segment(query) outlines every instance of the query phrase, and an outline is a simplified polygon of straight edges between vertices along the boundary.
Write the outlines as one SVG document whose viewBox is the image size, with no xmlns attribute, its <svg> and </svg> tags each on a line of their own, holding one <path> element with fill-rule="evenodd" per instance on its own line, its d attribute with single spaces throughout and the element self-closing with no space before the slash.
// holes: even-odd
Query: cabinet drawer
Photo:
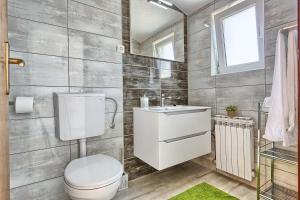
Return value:
<svg viewBox="0 0 300 200">
<path fill-rule="evenodd" d="M 200 110 L 196 112 L 191 112 L 175 114 L 169 113 L 161 113 L 159 117 L 159 128 L 158 141 L 162 141 L 174 138 L 183 137 L 181 136 L 189 135 L 205 131 L 210 131 L 211 129 L 211 112 L 210 108 L 205 110 Z"/>
<path fill-rule="evenodd" d="M 158 170 L 161 170 L 181 163 L 198 157 L 204 155 L 205 155 L 211 152 L 211 133 L 212 132 L 208 131 L 207 132 L 199 133 L 200 135 L 187 138 L 179 140 L 174 139 L 172 140 L 159 142 L 159 163 Z"/>
</svg>

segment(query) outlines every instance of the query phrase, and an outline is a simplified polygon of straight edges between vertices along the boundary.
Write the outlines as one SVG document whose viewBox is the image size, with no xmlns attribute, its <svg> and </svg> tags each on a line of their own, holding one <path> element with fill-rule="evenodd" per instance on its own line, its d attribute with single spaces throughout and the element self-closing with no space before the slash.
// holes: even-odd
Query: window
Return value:
<svg viewBox="0 0 300 200">
<path fill-rule="evenodd" d="M 153 43 L 153 51 L 154 57 L 162 58 L 163 59 L 174 60 L 174 33 L 171 33 L 171 34 L 164 37 L 154 42 Z"/>
<path fill-rule="evenodd" d="M 263 0 L 239 0 L 219 10 L 215 11 L 212 15 L 212 31 L 213 35 L 212 40 L 212 73 L 213 75 L 239 72 L 264 68 L 264 41 L 263 34 L 264 36 L 263 9 Z"/>
</svg>

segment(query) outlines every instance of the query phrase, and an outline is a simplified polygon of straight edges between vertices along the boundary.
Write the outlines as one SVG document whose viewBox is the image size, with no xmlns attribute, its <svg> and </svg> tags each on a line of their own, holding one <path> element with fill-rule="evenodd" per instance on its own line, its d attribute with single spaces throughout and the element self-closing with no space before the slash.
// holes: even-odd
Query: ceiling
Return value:
<svg viewBox="0 0 300 200">
<path fill-rule="evenodd" d="M 170 9 L 165 10 L 147 2 L 147 0 L 131 0 L 130 6 L 131 14 L 130 12 L 131 18 L 131 37 L 135 40 L 140 43 L 144 41 L 150 37 L 163 30 L 173 24 L 183 19 L 183 14 L 180 13 L 174 10 Z M 168 0 L 174 4 L 186 14 L 188 15 L 191 14 L 213 0 Z"/>
</svg>

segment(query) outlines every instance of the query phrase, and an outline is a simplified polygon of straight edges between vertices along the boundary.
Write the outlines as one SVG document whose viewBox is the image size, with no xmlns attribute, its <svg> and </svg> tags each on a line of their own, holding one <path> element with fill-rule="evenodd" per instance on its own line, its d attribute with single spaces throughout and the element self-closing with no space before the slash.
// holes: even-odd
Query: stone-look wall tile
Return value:
<svg viewBox="0 0 300 200">
<path fill-rule="evenodd" d="M 16 52 L 10 52 L 11 57 L 20 58 L 26 61 L 26 67 L 21 68 L 19 67 L 10 67 L 10 85 L 34 85 L 39 86 L 37 85 L 44 86 L 68 86 L 68 59 L 66 58 L 54 56 L 49 56 L 37 54 L 22 53 Z"/>
<path fill-rule="evenodd" d="M 130 121 L 132 122 L 129 122 L 129 120 L 125 120 L 126 119 L 127 119 L 128 116 L 132 116 L 131 117 L 133 116 L 133 112 L 132 111 L 130 112 L 124 112 L 124 131 L 124 136 L 131 135 L 133 134 L 133 120 Z M 125 154 L 124 156 L 126 156 Z"/>
<path fill-rule="evenodd" d="M 178 90 L 171 89 L 173 90 L 161 90 L 161 94 L 164 94 L 166 99 L 165 100 L 165 105 L 187 105 L 188 103 L 188 91 L 186 90 Z"/>
<path fill-rule="evenodd" d="M 203 69 L 210 67 L 211 67 L 211 49 L 209 48 L 207 48 L 188 55 L 188 61 L 189 59 L 188 66 L 188 71 L 195 71 Z"/>
<path fill-rule="evenodd" d="M 25 1 L 15 0 L 9 0 L 8 3 L 8 12 L 10 16 L 13 16 L 25 19 L 42 22 L 44 23 L 67 27 L 67 0 L 44 0 L 42 4 L 39 0 L 29 0 Z"/>
<path fill-rule="evenodd" d="M 103 154 L 113 157 L 121 162 L 122 162 L 122 150 L 124 146 L 123 141 L 123 137 L 114 137 L 116 138 L 112 138 L 100 140 L 96 140 L 88 141 L 87 144 L 87 155 L 90 156 L 90 155 Z M 79 146 L 78 144 L 75 144 L 71 145 L 71 155 L 72 159 L 80 158 L 79 157 Z"/>
<path fill-rule="evenodd" d="M 20 153 L 25 152 L 43 149 L 60 146 L 67 145 L 70 143 L 61 141 L 56 137 L 55 132 L 55 125 L 54 118 L 36 118 L 38 119 L 33 119 L 11 120 L 9 122 L 9 127 L 10 133 L 9 137 L 10 143 L 10 154 Z"/>
<path fill-rule="evenodd" d="M 69 59 L 70 86 L 89 87 L 122 87 L 122 65 L 118 64 L 103 62 L 90 61 L 86 60 L 76 59 Z"/>
<path fill-rule="evenodd" d="M 188 76 L 188 83 L 189 89 L 203 89 L 214 88 L 216 83 L 216 78 L 215 76 L 211 76 L 211 68 L 207 68 L 197 71 L 189 71 Z"/>
<path fill-rule="evenodd" d="M 68 92 L 68 88 L 66 87 L 47 87 L 25 86 L 12 86 L 10 90 L 10 94 L 9 99 L 12 102 L 14 102 L 17 96 L 30 96 L 34 97 L 34 105 L 33 112 L 29 114 L 16 114 L 14 105 L 10 105 L 9 108 L 9 115 L 10 119 L 20 119 L 46 117 L 53 117 L 54 115 L 53 102 L 53 93 L 58 92 L 56 93 L 61 93 Z"/>
<path fill-rule="evenodd" d="M 158 68 L 156 64 L 153 62 L 155 62 L 154 59 L 147 57 L 135 55 L 127 54 L 125 55 L 123 55 L 123 64 L 127 64 L 133 66 L 151 67 L 155 67 Z"/>
<path fill-rule="evenodd" d="M 73 0 L 81 3 L 95 7 L 109 12 L 112 12 L 121 16 L 121 0 L 109 0 L 111 1 L 103 0 Z"/>
<path fill-rule="evenodd" d="M 70 1 L 68 5 L 69 25 L 70 28 L 87 32 L 94 33 L 110 37 L 121 39 L 121 33 L 122 33 L 121 29 L 122 27 L 121 16 L 108 12 L 89 6 L 79 3 L 72 1 Z"/>
<path fill-rule="evenodd" d="M 121 44 L 121 40 L 107 37 L 99 35 L 73 30 L 69 30 L 69 45 L 70 57 L 74 58 L 78 58 L 85 59 L 101 61 L 117 63 L 121 63 L 122 61 L 122 54 L 118 53 L 116 50 L 117 45 Z"/>
<path fill-rule="evenodd" d="M 156 68 L 148 67 L 147 67 L 134 66 L 126 64 L 124 65 L 123 66 L 123 76 L 126 77 L 150 77 L 156 79 L 158 79 L 160 76 L 160 70 Z"/>
<path fill-rule="evenodd" d="M 188 98 L 189 104 L 189 105 L 198 106 L 209 106 L 213 108 L 216 108 L 216 89 L 214 88 L 210 88 L 212 89 L 205 89 L 189 90 Z"/>
<path fill-rule="evenodd" d="M 256 111 L 258 103 L 263 101 L 265 97 L 265 85 L 258 85 L 254 86 L 246 86 L 236 87 L 220 88 L 216 88 L 217 108 L 220 109 L 224 108 L 229 105 L 235 105 L 240 109 L 238 110 L 251 111 Z"/>
<path fill-rule="evenodd" d="M 11 197 L 10 195 L 11 200 L 70 200 L 67 194 L 64 190 L 64 181 L 63 177 L 59 177 L 57 178 L 56 178 L 28 185 L 12 189 L 11 192 Z"/>
<path fill-rule="evenodd" d="M 158 89 L 124 89 L 124 111 L 133 111 L 133 107 L 140 107 L 140 97 L 144 96 L 144 95 L 148 97 L 149 99 L 149 106 L 156 106 L 160 105 L 160 90 Z"/>
<path fill-rule="evenodd" d="M 108 98 L 112 98 L 116 100 L 118 105 L 117 113 L 118 112 L 123 112 L 123 89 L 121 88 L 93 88 L 71 87 L 70 90 L 70 92 L 79 93 L 96 93 L 105 94 L 105 97 Z M 106 110 L 106 113 L 111 112 L 109 113 L 113 113 L 115 109 L 115 105 L 113 101 L 107 98 L 105 106 Z"/>
<path fill-rule="evenodd" d="M 134 156 L 134 136 L 132 135 L 128 135 L 124 136 L 124 159 L 126 159 L 133 158 Z"/>
<path fill-rule="evenodd" d="M 289 22 L 297 20 L 297 0 L 293 0 L 285 1 L 283 4 L 282 0 L 271 0 L 265 2 L 265 27 L 268 28 L 273 27 Z"/>
<path fill-rule="evenodd" d="M 8 28 L 9 30 L 8 35 L 10 43 L 10 49 L 16 51 L 44 54 L 50 55 L 61 56 L 68 56 L 68 46 L 67 29 L 55 26 L 45 24 L 31 21 L 13 17 L 8 17 Z"/>
<path fill-rule="evenodd" d="M 237 73 L 227 74 L 217 75 L 216 78 L 216 87 L 229 87 L 233 86 L 250 85 L 256 85 L 265 84 L 265 76 L 264 69 L 260 70 L 258 70 L 242 72 Z"/>
<path fill-rule="evenodd" d="M 204 29 L 192 35 L 192 37 L 189 37 L 189 43 L 188 41 L 189 46 L 188 50 L 190 54 L 191 54 L 198 51 L 212 47 L 211 46 L 211 32 L 209 28 Z"/>
<path fill-rule="evenodd" d="M 132 180 L 147 174 L 155 172 L 156 170 L 150 166 L 139 159 L 135 157 L 134 158 L 126 159 L 125 162 L 125 170 L 129 175 L 129 180 Z"/>
<path fill-rule="evenodd" d="M 10 156 L 10 174 L 11 178 L 10 187 L 13 188 L 22 186 L 41 181 L 48 179 L 55 178 L 63 175 L 64 170 L 66 166 L 70 160 L 70 150 L 69 146 L 62 146 L 64 147 L 59 147 L 29 152 L 19 154 L 15 154 Z"/>
<path fill-rule="evenodd" d="M 123 83 L 126 87 L 127 88 L 145 89 L 159 89 L 160 87 L 160 79 L 155 79 L 151 77 L 150 78 L 148 77 L 141 78 L 137 77 L 124 77 L 123 79 Z"/>
<path fill-rule="evenodd" d="M 161 80 L 161 89 L 165 90 L 170 89 L 186 89 L 188 87 L 188 83 L 187 80 L 180 80 L 172 78 L 164 78 L 162 79 Z"/>
<path fill-rule="evenodd" d="M 269 56 L 271 57 L 266 57 L 265 60 L 265 66 L 266 70 L 265 68 L 266 72 L 265 73 L 266 76 L 265 80 L 266 78 L 266 84 L 272 84 L 273 80 L 274 67 L 275 61 L 275 56 Z"/>
</svg>

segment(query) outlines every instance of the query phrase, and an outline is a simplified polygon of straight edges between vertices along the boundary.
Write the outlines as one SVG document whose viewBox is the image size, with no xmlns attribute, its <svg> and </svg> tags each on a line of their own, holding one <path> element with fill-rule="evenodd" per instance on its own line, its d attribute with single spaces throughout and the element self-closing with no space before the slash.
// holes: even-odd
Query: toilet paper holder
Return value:
<svg viewBox="0 0 300 200">
<path fill-rule="evenodd" d="M 33 112 L 34 106 L 34 97 L 17 97 L 16 96 L 15 101 L 9 101 L 9 105 L 12 106 L 14 106 L 15 113 L 18 114 L 28 114 Z"/>
</svg>

